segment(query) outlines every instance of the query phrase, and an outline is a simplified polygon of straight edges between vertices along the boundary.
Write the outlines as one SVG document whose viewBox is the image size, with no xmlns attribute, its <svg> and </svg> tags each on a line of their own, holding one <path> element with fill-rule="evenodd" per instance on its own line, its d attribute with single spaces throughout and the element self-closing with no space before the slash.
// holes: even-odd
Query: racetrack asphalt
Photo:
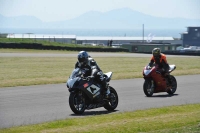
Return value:
<svg viewBox="0 0 200 133">
<path fill-rule="evenodd" d="M 63 119 L 70 118 L 74 118 L 90 116 L 112 113 L 131 111 L 168 106 L 185 104 L 200 103 L 200 89 L 199 91 L 200 86 L 199 83 L 200 75 L 188 75 L 186 76 L 176 76 L 178 86 L 177 90 L 174 95 L 169 95 L 165 92 L 160 93 L 156 93 L 151 97 L 146 97 L 143 91 L 143 85 L 144 79 L 140 78 L 133 79 L 115 80 L 111 80 L 110 85 L 116 89 L 119 97 L 119 102 L 118 106 L 114 112 L 110 112 L 106 111 L 103 107 L 95 109 L 90 110 L 86 110 L 83 115 L 74 115 L 70 108 L 68 103 L 69 93 L 67 88 L 65 84 L 54 84 L 42 85 L 26 86 L 16 87 L 0 88 L 0 128 L 6 128 L 10 127 L 23 125 L 34 124 Z"/>
</svg>

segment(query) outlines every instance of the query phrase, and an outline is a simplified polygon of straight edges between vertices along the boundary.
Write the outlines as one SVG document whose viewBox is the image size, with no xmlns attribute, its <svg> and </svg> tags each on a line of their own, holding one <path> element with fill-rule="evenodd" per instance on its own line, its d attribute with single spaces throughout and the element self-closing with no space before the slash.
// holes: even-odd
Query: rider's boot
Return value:
<svg viewBox="0 0 200 133">
<path fill-rule="evenodd" d="M 104 77 L 102 73 L 99 73 L 100 79 L 100 80 L 102 87 L 103 91 L 102 89 L 104 95 L 105 95 L 106 100 L 108 97 L 109 99 L 110 93 L 109 84 L 107 83 L 105 78 Z"/>
<path fill-rule="evenodd" d="M 166 89 L 169 90 L 167 89 L 171 89 L 172 85 L 172 80 L 170 75 L 168 74 L 170 73 L 166 73 L 165 76 L 167 87 Z"/>
<path fill-rule="evenodd" d="M 168 86 L 171 86 L 172 84 L 172 80 L 170 75 L 166 75 L 166 78 L 168 82 Z"/>
<path fill-rule="evenodd" d="M 108 84 L 106 87 L 106 93 L 105 94 L 106 98 L 109 98 L 110 96 L 110 89 Z"/>
<path fill-rule="evenodd" d="M 109 98 L 110 94 L 109 84 L 105 81 L 102 82 L 102 87 L 104 90 L 104 92 L 105 98 Z"/>
</svg>

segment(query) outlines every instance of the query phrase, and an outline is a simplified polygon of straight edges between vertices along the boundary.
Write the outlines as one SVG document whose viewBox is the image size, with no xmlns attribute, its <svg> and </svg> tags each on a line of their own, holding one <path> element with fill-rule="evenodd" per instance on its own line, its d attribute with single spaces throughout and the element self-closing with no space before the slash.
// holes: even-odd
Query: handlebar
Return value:
<svg viewBox="0 0 200 133">
<path fill-rule="evenodd" d="M 87 76 L 89 77 L 84 77 L 81 79 L 89 81 L 95 77 L 93 76 Z"/>
</svg>

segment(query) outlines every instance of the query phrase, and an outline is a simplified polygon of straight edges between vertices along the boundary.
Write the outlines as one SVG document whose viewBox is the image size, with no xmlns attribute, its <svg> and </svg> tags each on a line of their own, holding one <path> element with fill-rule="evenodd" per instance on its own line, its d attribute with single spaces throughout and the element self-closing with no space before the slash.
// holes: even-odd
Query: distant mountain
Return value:
<svg viewBox="0 0 200 133">
<path fill-rule="evenodd" d="M 176 18 L 172 18 L 156 17 L 132 10 L 128 8 L 120 8 L 122 9 L 117 9 L 110 11 L 104 13 L 95 11 L 90 11 L 79 16 L 73 19 L 63 21 L 49 22 L 43 22 L 39 19 L 35 17 L 31 16 L 8 17 L 7 17 L 0 15 L 0 28 L 66 28 L 87 29 L 135 29 L 139 28 L 141 29 L 143 23 L 145 26 L 145 28 L 150 29 L 163 29 L 167 28 L 172 29 L 180 29 L 184 28 L 188 26 L 200 26 L 200 19 L 192 19 Z"/>
<path fill-rule="evenodd" d="M 3 17 L 5 16 L 0 15 L 0 28 L 32 28 L 30 27 L 37 28 L 42 28 L 43 26 L 43 22 L 39 19 L 33 16 L 26 16 L 10 17 Z"/>
</svg>

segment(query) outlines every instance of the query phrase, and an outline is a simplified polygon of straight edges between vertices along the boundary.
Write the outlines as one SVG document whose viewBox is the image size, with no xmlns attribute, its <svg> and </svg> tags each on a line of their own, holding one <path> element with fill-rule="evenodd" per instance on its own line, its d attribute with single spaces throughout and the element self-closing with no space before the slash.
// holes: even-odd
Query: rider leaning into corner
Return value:
<svg viewBox="0 0 200 133">
<path fill-rule="evenodd" d="M 169 73 L 169 64 L 168 64 L 166 59 L 166 55 L 162 53 L 161 52 L 160 48 L 154 48 L 152 51 L 153 56 L 151 58 L 150 62 L 148 66 L 148 70 L 149 69 L 153 66 L 154 63 L 159 66 L 157 67 L 160 68 L 160 71 L 157 70 L 157 72 L 161 74 L 165 77 L 166 77 L 170 85 L 172 83 Z"/>
<path fill-rule="evenodd" d="M 108 84 L 105 80 L 104 76 L 103 78 L 103 73 L 99 66 L 97 64 L 95 60 L 89 56 L 87 52 L 85 51 L 80 51 L 77 58 L 78 58 L 78 60 L 75 65 L 75 68 L 79 68 L 84 69 L 86 70 L 84 76 L 87 77 L 95 79 L 97 82 L 101 84 L 103 89 L 104 89 L 104 91 L 106 98 L 108 98 L 110 93 L 110 88 L 109 90 Z"/>
</svg>

